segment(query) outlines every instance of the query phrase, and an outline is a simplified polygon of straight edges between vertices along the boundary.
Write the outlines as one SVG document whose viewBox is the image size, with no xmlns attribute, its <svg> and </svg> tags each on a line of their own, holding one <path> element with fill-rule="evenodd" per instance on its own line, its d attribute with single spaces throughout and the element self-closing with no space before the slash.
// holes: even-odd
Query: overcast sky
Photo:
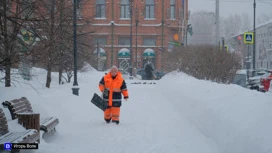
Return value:
<svg viewBox="0 0 272 153">
<path fill-rule="evenodd" d="M 220 4 L 220 16 L 227 16 L 231 14 L 238 13 L 248 13 L 253 19 L 253 1 L 255 0 L 219 0 Z M 189 2 L 189 10 L 193 12 L 197 11 L 202 10 L 212 11 L 215 12 L 215 1 L 217 0 L 188 0 Z M 266 14 L 272 17 L 272 0 L 256 0 L 256 15 L 257 17 L 263 14 Z"/>
</svg>

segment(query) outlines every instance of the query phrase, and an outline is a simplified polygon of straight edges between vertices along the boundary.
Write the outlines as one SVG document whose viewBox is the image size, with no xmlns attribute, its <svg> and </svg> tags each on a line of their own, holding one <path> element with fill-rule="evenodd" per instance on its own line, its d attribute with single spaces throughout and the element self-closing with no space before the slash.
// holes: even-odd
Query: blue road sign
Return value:
<svg viewBox="0 0 272 153">
<path fill-rule="evenodd" d="M 253 41 L 254 35 L 252 32 L 247 32 L 245 33 L 244 34 L 244 43 L 247 44 L 253 44 L 254 40 Z"/>
</svg>

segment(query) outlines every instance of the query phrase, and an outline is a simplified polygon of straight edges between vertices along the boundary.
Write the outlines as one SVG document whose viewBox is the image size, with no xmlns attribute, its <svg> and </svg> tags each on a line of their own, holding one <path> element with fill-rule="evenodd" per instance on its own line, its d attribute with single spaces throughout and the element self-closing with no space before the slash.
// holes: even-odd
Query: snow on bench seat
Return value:
<svg viewBox="0 0 272 153">
<path fill-rule="evenodd" d="M 27 130 L 22 132 L 9 132 L 1 136 L 0 137 L 0 144 L 3 144 L 8 142 L 13 143 L 28 143 L 35 142 L 39 136 L 37 132 L 37 130 L 33 129 L 29 129 L 31 130 Z"/>
<path fill-rule="evenodd" d="M 40 129 L 46 132 L 47 132 L 54 129 L 57 124 L 59 124 L 59 122 L 58 118 L 54 117 L 48 117 L 44 118 L 41 118 L 40 123 Z"/>
<path fill-rule="evenodd" d="M 3 144 L 8 142 L 11 143 L 33 143 L 37 142 L 40 138 L 40 136 L 37 130 L 33 129 L 26 130 L 18 132 L 9 132 L 6 116 L 5 118 L 5 112 L 4 114 L 3 109 L 0 108 L 0 141 L 1 149 L 3 149 Z"/>
<path fill-rule="evenodd" d="M 10 101 L 6 101 L 1 104 L 6 108 L 6 107 L 10 110 L 11 116 L 13 120 L 18 118 L 17 114 L 24 113 L 33 113 L 33 110 L 31 105 L 29 101 L 26 97 L 21 97 L 23 98 L 15 99 Z M 55 117 L 48 117 L 44 118 L 41 118 L 40 121 L 40 130 L 44 131 L 45 133 L 48 132 L 55 131 L 55 127 L 59 124 L 59 119 Z"/>
</svg>

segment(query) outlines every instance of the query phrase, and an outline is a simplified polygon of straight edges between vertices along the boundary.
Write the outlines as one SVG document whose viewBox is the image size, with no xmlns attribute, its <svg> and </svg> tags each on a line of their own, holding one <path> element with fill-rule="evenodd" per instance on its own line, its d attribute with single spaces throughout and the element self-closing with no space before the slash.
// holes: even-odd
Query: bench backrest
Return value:
<svg viewBox="0 0 272 153">
<path fill-rule="evenodd" d="M 5 113 L 4 114 L 3 109 L 0 108 L 0 134 L 1 136 L 9 132 L 8 129 L 7 118 L 6 120 Z"/>
<path fill-rule="evenodd" d="M 9 108 L 11 114 L 12 120 L 17 119 L 17 113 L 20 113 L 33 112 L 32 107 L 30 103 L 26 97 L 23 97 L 19 99 L 15 99 L 10 101 L 6 101 L 2 103 L 4 107 L 8 107 L 8 110 Z"/>
</svg>

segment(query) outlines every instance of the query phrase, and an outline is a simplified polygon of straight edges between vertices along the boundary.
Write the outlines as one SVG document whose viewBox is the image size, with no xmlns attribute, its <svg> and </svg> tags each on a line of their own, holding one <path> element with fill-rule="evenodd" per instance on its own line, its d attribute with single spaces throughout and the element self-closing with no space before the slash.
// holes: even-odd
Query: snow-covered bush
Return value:
<svg viewBox="0 0 272 153">
<path fill-rule="evenodd" d="M 222 83 L 229 83 L 236 71 L 239 67 L 239 60 L 235 54 L 220 50 L 219 48 L 209 45 L 195 45 L 197 46 L 181 47 L 177 48 L 171 52 L 166 53 L 164 61 L 165 69 L 169 71 L 178 70 L 182 71 L 199 79 L 211 80 Z"/>
</svg>

